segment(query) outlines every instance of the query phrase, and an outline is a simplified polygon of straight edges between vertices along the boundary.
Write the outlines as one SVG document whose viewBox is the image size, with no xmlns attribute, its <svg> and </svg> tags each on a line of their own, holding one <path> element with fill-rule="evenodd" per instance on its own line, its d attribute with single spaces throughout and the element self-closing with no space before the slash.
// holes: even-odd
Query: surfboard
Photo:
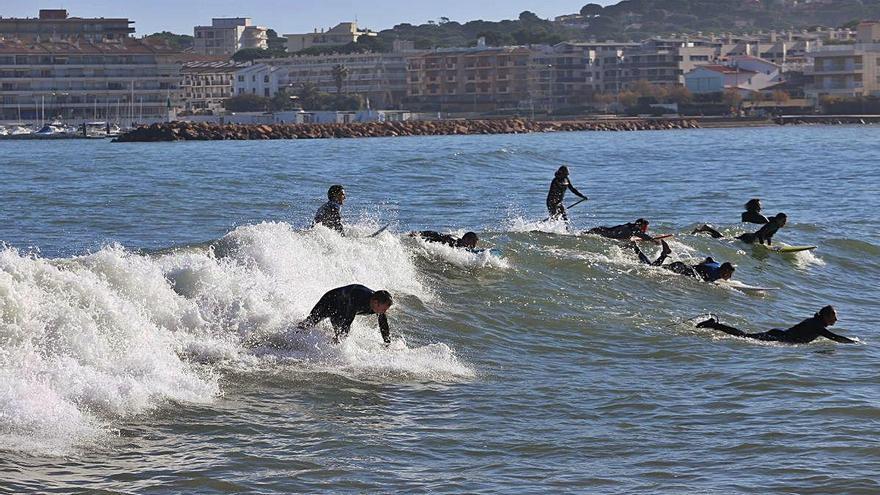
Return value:
<svg viewBox="0 0 880 495">
<path fill-rule="evenodd" d="M 653 240 L 662 240 L 674 237 L 674 234 L 662 234 L 653 237 Z M 639 238 L 640 237 L 631 237 L 630 241 L 635 242 L 651 242 L 651 241 Z"/>
<path fill-rule="evenodd" d="M 716 281 L 716 285 L 729 287 L 735 289 L 740 290 L 747 293 L 762 292 L 780 290 L 780 288 L 776 287 L 767 287 L 753 286 L 739 281 L 733 280 L 729 280 L 727 281 Z"/>
<path fill-rule="evenodd" d="M 761 244 L 762 246 L 771 251 L 779 253 L 795 253 L 805 251 L 809 251 L 817 249 L 817 246 L 792 246 L 782 245 L 772 246 L 768 246 Z"/>
</svg>

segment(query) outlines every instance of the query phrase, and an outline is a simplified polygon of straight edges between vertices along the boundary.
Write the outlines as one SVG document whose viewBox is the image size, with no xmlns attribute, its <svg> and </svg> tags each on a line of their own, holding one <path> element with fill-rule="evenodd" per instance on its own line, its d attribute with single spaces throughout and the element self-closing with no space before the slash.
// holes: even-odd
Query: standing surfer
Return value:
<svg viewBox="0 0 880 495">
<path fill-rule="evenodd" d="M 341 207 L 343 206 L 346 196 L 343 186 L 339 185 L 334 185 L 329 188 L 327 195 L 329 200 L 318 209 L 314 218 L 313 226 L 320 224 L 326 227 L 337 231 L 343 235 L 343 227 L 341 217 Z"/>
<path fill-rule="evenodd" d="M 563 203 L 566 191 L 569 190 L 576 195 L 584 200 L 589 199 L 579 192 L 571 183 L 569 176 L 569 169 L 565 166 L 561 166 L 555 173 L 555 177 L 551 183 L 546 202 L 547 208 L 550 216 L 550 220 L 557 220 L 562 219 L 568 223 L 568 219 L 566 209 Z"/>
</svg>

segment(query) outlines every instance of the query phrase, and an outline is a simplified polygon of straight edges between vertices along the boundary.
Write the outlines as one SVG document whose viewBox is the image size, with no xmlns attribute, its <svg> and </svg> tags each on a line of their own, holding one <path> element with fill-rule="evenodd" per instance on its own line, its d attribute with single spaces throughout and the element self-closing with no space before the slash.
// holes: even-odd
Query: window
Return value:
<svg viewBox="0 0 880 495">
<path fill-rule="evenodd" d="M 266 74 L 263 78 L 263 82 L 265 83 L 269 83 L 269 76 L 267 75 Z"/>
<path fill-rule="evenodd" d="M 264 96 L 269 98 L 270 94 L 269 88 L 264 88 Z"/>
</svg>

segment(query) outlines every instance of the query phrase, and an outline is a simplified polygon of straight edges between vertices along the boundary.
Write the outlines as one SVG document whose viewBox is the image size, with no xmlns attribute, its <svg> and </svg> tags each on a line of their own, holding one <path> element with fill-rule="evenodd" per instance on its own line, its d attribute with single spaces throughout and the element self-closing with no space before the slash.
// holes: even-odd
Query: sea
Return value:
<svg viewBox="0 0 880 495">
<path fill-rule="evenodd" d="M 880 126 L 802 126 L 795 127 L 322 140 L 132 143 L 86 140 L 0 141 L 0 493 L 198 494 L 381 493 L 880 494 L 880 353 L 878 342 L 880 267 Z M 640 263 L 628 244 L 581 233 L 591 227 L 629 222 L 648 218 L 652 234 L 671 234 L 672 261 L 730 260 L 741 283 L 775 289 L 757 293 L 699 281 Z M 392 292 L 391 345 L 383 346 L 375 316 L 358 316 L 348 338 L 335 345 L 328 323 L 301 332 L 296 327 L 324 292 L 353 282 Z M 694 325 L 708 313 L 748 332 L 793 326 L 828 304 L 836 306 L 840 321 L 830 330 L 858 341 L 847 345 L 821 338 L 807 345 L 783 345 L 742 339 Z M 818 246 L 812 251 L 785 255 L 731 239 L 758 226 L 739 223 L 743 203 L 761 197 L 765 214 L 787 213 L 789 220 L 773 243 Z M 570 210 L 571 224 L 546 220 L 545 198 L 554 170 L 567 164 L 573 185 L 590 198 Z M 345 237 L 311 222 L 332 184 L 345 186 Z M 408 232 L 427 229 L 459 235 L 474 230 L 486 252 L 470 253 L 409 237 Z M 727 235 L 722 240 L 690 233 L 706 222 Z M 652 259 L 660 246 L 640 244 Z"/>
</svg>

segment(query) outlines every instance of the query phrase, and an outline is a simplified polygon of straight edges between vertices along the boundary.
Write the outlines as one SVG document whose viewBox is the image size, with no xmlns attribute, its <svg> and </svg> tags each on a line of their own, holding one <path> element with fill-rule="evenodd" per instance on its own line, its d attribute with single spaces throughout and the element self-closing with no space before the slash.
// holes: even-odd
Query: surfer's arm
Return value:
<svg viewBox="0 0 880 495">
<path fill-rule="evenodd" d="M 856 343 L 856 341 L 841 335 L 835 334 L 826 329 L 820 334 L 823 336 L 833 341 L 840 343 Z"/>
<path fill-rule="evenodd" d="M 378 317 L 378 321 L 379 327 L 383 340 L 386 344 L 390 344 L 391 341 L 390 336 L 390 329 L 387 318 L 386 314 L 379 314 Z"/>
<path fill-rule="evenodd" d="M 589 199 L 588 198 L 577 190 L 569 180 L 568 187 L 568 189 L 574 194 L 585 200 Z"/>
</svg>

